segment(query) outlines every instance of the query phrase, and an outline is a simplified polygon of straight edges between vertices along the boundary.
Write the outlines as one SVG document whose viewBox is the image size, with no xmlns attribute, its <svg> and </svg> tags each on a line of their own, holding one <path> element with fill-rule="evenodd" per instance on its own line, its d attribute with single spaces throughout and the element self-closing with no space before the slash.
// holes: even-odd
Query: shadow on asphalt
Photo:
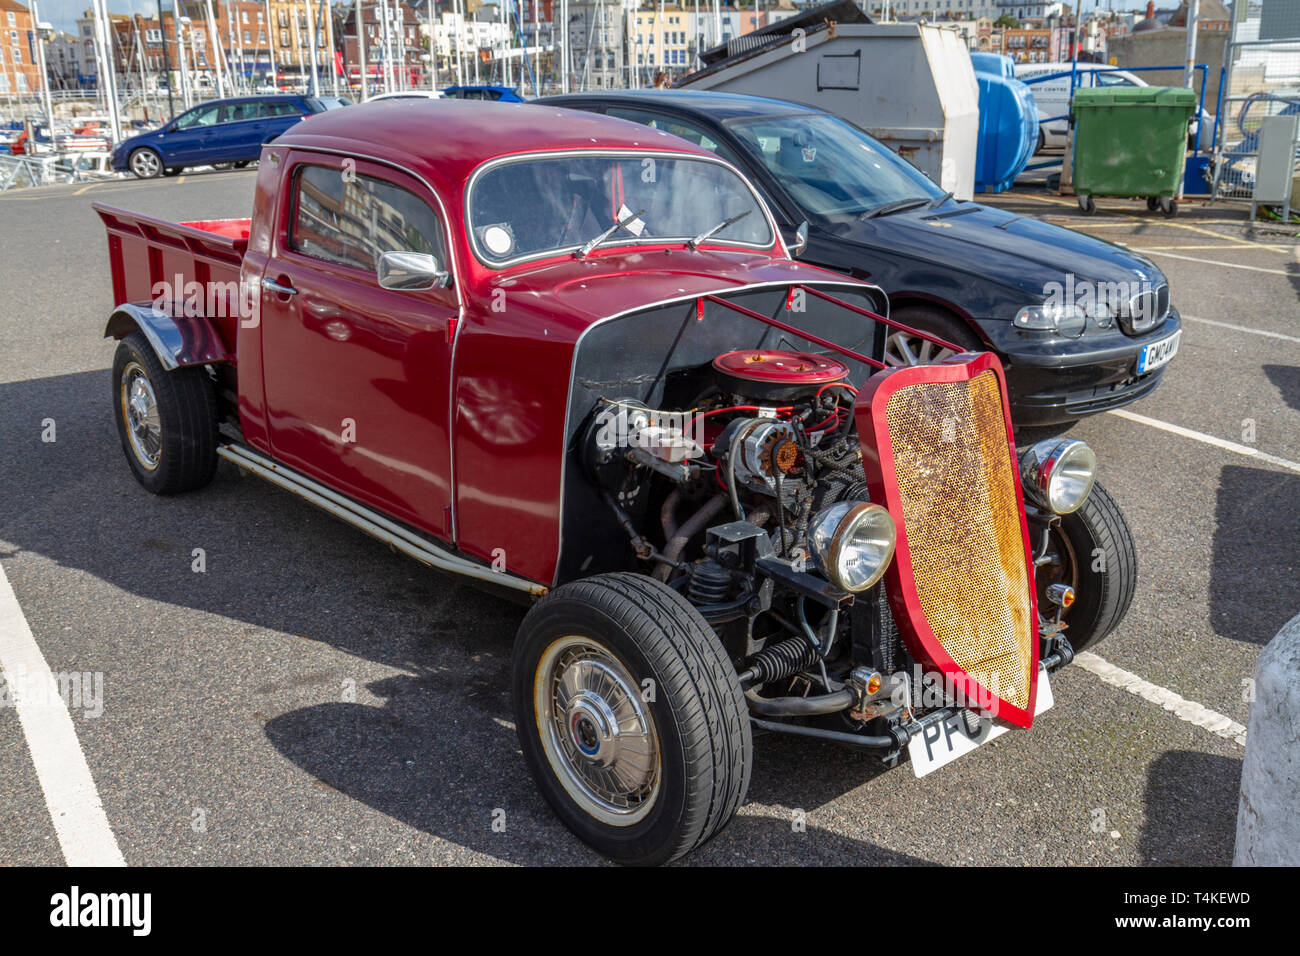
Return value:
<svg viewBox="0 0 1300 956">
<path fill-rule="evenodd" d="M 1264 365 L 1263 371 L 1271 383 L 1277 388 L 1283 399 L 1292 409 L 1300 410 L 1300 366 Z"/>
<path fill-rule="evenodd" d="M 126 596 L 191 609 L 282 633 L 287 657 L 305 640 L 324 643 L 358 658 L 408 673 L 366 685 L 384 704 L 330 702 L 297 709 L 266 720 L 265 733 L 276 750 L 325 785 L 402 823 L 500 859 L 519 863 L 596 862 L 600 860 L 562 827 L 534 788 L 517 745 L 509 696 L 509 663 L 513 639 L 524 612 L 518 606 L 441 577 L 291 496 L 222 463 L 213 484 L 199 493 L 162 498 L 145 493 L 130 476 L 114 426 L 109 372 L 94 371 L 0 385 L 0 541 L 111 583 Z M 812 745 L 766 736 L 758 742 L 750 794 L 753 801 L 812 810 L 854 789 L 880 772 L 868 756 L 829 745 Z M 918 863 L 927 862 L 814 827 L 794 834 L 789 819 L 743 815 L 690 860 L 699 863 L 759 862 Z M 260 701 L 287 688 L 256 682 L 247 702 L 249 713 L 274 706 Z M 491 831 L 492 809 L 506 809 L 506 834 Z M 206 551 L 206 574 L 190 569 L 195 546 Z M 57 441 L 41 442 L 45 420 L 54 419 Z"/>
<path fill-rule="evenodd" d="M 1296 611 L 1295 583 L 1300 566 L 1300 484 L 1300 475 L 1232 464 L 1221 469 L 1216 501 L 1213 552 L 1208 598 L 1211 624 L 1217 633 L 1229 639 L 1264 646 Z"/>
<path fill-rule="evenodd" d="M 1236 815 L 1216 816 L 1205 813 L 1205 807 L 1237 807 L 1241 768 L 1241 760 L 1198 752 L 1170 751 L 1161 755 L 1151 767 L 1144 795 L 1146 824 L 1139 837 L 1139 850 L 1145 863 L 1151 866 L 1230 866 L 1235 842 Z"/>
</svg>

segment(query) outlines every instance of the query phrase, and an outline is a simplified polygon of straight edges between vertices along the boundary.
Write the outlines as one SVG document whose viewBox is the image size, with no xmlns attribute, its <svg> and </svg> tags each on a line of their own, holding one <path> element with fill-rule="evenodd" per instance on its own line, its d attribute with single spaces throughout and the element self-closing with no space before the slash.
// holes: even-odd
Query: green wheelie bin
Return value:
<svg viewBox="0 0 1300 956">
<path fill-rule="evenodd" d="M 1188 127 L 1196 108 L 1196 95 L 1192 89 L 1177 87 L 1141 87 L 1121 86 L 1076 89 L 1071 107 L 1074 120 L 1073 185 L 1081 211 L 1090 215 L 1095 211 L 1094 196 L 1146 197 L 1149 210 L 1161 209 L 1166 216 L 1174 216 L 1184 168 Z"/>
</svg>

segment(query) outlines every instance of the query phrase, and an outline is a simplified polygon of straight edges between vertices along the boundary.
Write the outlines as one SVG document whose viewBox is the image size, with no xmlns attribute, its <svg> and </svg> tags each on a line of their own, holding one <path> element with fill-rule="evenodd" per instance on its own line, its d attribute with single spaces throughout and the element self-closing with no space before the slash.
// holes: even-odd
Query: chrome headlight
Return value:
<svg viewBox="0 0 1300 956">
<path fill-rule="evenodd" d="M 1090 317 L 1100 328 L 1110 328 L 1114 322 L 1114 313 L 1106 303 L 1094 301 L 1088 304 L 1060 303 L 1048 303 L 1023 307 L 1013 319 L 1013 326 L 1027 330 L 1056 332 L 1068 338 L 1078 338 L 1085 332 Z"/>
<path fill-rule="evenodd" d="M 849 592 L 861 592 L 873 586 L 884 573 L 894 553 L 896 541 L 896 529 L 892 518 L 882 506 L 868 503 L 843 501 L 822 510 L 813 518 L 808 535 L 809 547 L 814 560 L 831 583 Z"/>
<path fill-rule="evenodd" d="M 1035 503 L 1059 515 L 1071 514 L 1085 503 L 1095 482 L 1097 461 L 1094 451 L 1084 441 L 1059 438 L 1037 442 L 1020 453 L 1020 469 L 1024 491 Z"/>
</svg>

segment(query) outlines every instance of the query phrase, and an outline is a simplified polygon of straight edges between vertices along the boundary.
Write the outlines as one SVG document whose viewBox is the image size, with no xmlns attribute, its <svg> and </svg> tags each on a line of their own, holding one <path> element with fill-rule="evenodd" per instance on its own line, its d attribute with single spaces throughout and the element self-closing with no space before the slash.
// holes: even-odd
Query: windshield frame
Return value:
<svg viewBox="0 0 1300 956">
<path fill-rule="evenodd" d="M 468 244 L 479 264 L 492 271 L 501 272 L 523 263 L 543 259 L 571 257 L 587 240 L 567 246 L 517 256 L 504 260 L 491 259 L 480 247 L 470 218 L 470 203 L 479 179 L 496 167 L 512 163 L 570 157 L 607 157 L 641 159 L 647 157 L 704 162 L 722 166 L 733 174 L 747 189 L 764 216 L 769 232 L 767 241 L 760 244 L 713 238 L 703 244 L 735 247 L 773 252 L 788 258 L 789 254 L 772 212 L 762 194 L 746 174 L 731 163 L 714 154 L 662 149 L 593 148 L 589 149 L 536 150 L 497 157 L 486 161 L 476 167 L 466 184 L 462 199 L 462 222 Z M 684 244 L 694 236 L 637 238 L 621 230 L 599 246 L 588 258 L 625 246 L 660 246 L 673 247 Z"/>
<path fill-rule="evenodd" d="M 922 179 L 935 193 L 926 199 L 934 199 L 946 191 L 915 165 L 865 130 L 848 120 L 823 110 L 803 109 L 759 115 L 745 115 L 728 118 L 720 123 L 740 153 L 769 184 L 776 187 L 782 199 L 797 213 L 796 219 L 805 218 L 812 222 L 826 224 L 849 219 L 855 220 L 871 211 L 870 207 L 855 213 L 846 212 L 829 215 L 807 208 L 787 185 L 786 179 L 770 168 L 762 157 L 755 153 L 741 130 L 748 126 L 794 119 L 815 119 L 843 125 L 849 133 L 864 136 L 874 146 Z"/>
</svg>

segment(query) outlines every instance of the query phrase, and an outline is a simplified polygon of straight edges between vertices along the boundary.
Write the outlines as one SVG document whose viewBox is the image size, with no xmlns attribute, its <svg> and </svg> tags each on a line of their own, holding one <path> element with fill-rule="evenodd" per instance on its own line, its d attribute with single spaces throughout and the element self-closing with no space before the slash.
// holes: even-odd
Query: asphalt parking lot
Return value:
<svg viewBox="0 0 1300 956">
<path fill-rule="evenodd" d="M 52 672 L 103 674 L 102 715 L 73 709 L 73 727 L 117 849 L 127 864 L 530 864 L 602 862 L 557 822 L 535 790 L 516 745 L 506 675 L 520 609 L 438 576 L 284 493 L 223 463 L 213 484 L 201 493 L 160 500 L 142 491 L 124 464 L 112 421 L 109 377 L 114 345 L 100 337 L 111 299 L 104 234 L 91 200 L 178 220 L 248 215 L 255 172 L 230 170 L 145 182 L 81 184 L 0 196 L 0 566 Z M 1156 393 L 1121 414 L 1098 415 L 1072 430 L 1097 449 L 1103 481 L 1125 509 L 1140 550 L 1139 590 L 1126 622 L 1085 661 L 1053 677 L 1056 706 L 1036 722 L 919 781 L 907 767 L 883 773 L 865 755 L 790 739 L 759 738 L 749 799 L 732 824 L 687 864 L 1227 864 L 1231 859 L 1249 682 L 1259 650 L 1300 606 L 1300 255 L 1284 228 L 1246 224 L 1241 210 L 1187 206 L 1170 221 L 1134 202 L 1100 201 L 1097 216 L 1082 217 L 1071 199 L 1034 191 L 989 198 L 992 203 L 1123 243 L 1152 257 L 1166 273 L 1186 324 L 1181 349 Z M 85 849 L 56 830 L 26 737 L 13 707 L 0 707 L 0 864 L 60 864 Z M 194 548 L 204 549 L 206 572 L 192 571 Z"/>
</svg>

